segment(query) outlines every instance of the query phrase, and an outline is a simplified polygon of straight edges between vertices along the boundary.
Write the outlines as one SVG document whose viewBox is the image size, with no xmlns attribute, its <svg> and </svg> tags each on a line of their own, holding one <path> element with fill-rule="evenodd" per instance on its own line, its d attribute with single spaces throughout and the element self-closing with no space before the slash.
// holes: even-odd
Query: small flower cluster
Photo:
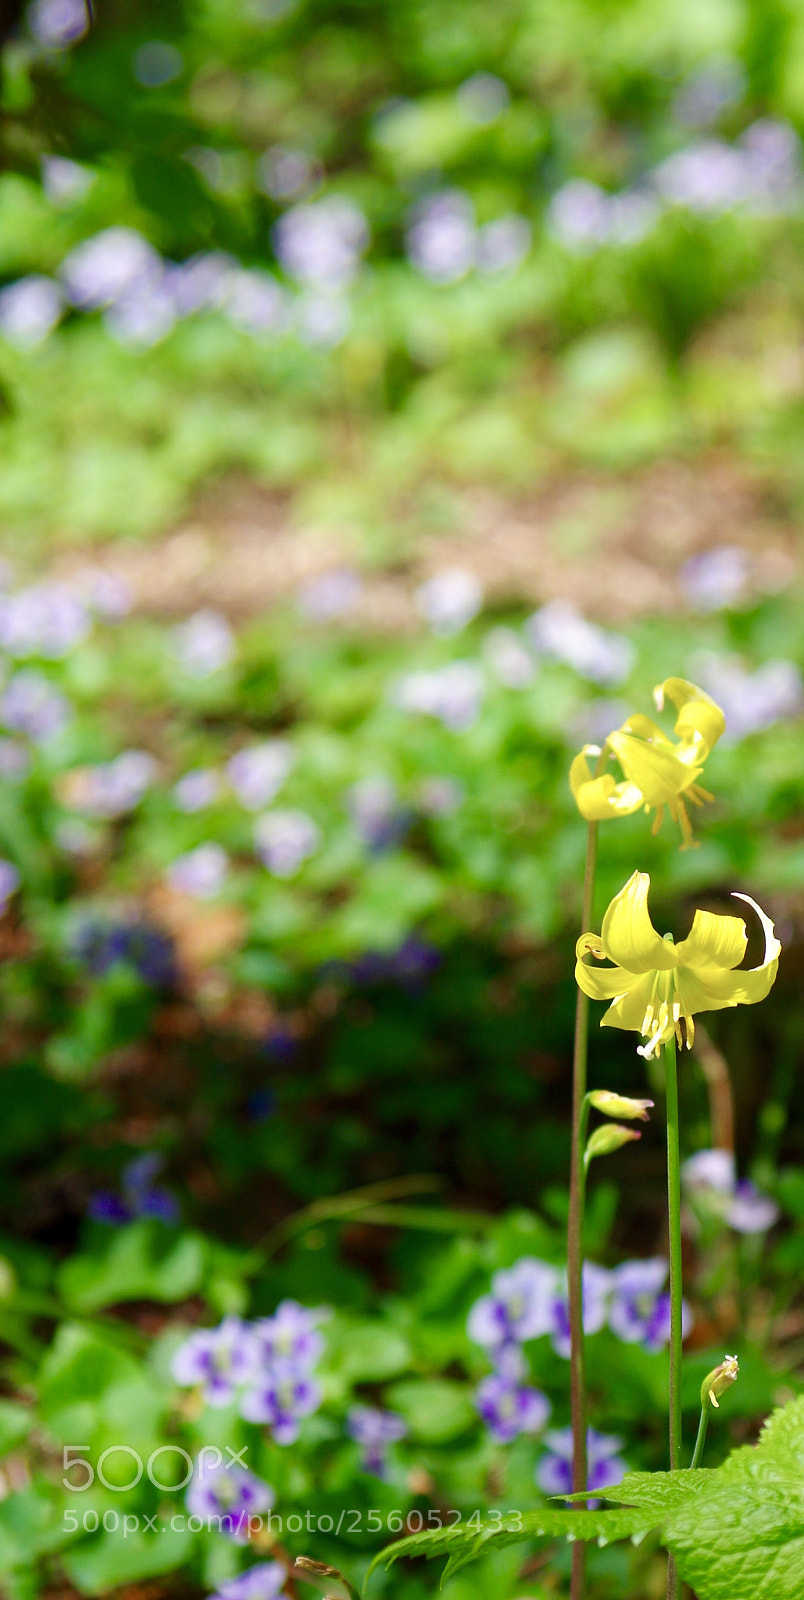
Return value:
<svg viewBox="0 0 804 1600">
<path fill-rule="evenodd" d="M 716 1219 L 742 1234 L 758 1234 L 767 1232 L 779 1218 L 779 1208 L 773 1199 L 766 1195 L 749 1179 L 737 1180 L 734 1153 L 723 1148 L 697 1151 L 682 1164 L 681 1177 L 684 1193 L 697 1214 L 708 1220 Z"/>
<path fill-rule="evenodd" d="M 318 1325 L 329 1314 L 326 1308 L 309 1309 L 291 1300 L 282 1301 L 273 1316 L 248 1322 L 228 1316 L 217 1328 L 193 1333 L 175 1353 L 172 1370 L 179 1385 L 199 1386 L 205 1402 L 214 1407 L 224 1407 L 236 1400 L 240 1415 L 246 1420 L 268 1425 L 276 1444 L 291 1445 L 298 1438 L 302 1419 L 318 1410 L 322 1393 L 313 1372 L 325 1344 Z"/>
<path fill-rule="evenodd" d="M 491 1293 L 481 1297 L 471 1308 L 467 1325 L 469 1337 L 488 1351 L 496 1372 L 481 1384 L 476 1403 L 495 1437 L 505 1441 L 520 1432 L 531 1431 L 538 1411 L 532 1396 L 539 1393 L 521 1387 L 524 1369 L 521 1347 L 527 1341 L 548 1335 L 557 1354 L 568 1359 L 570 1351 L 570 1333 L 565 1271 L 536 1258 L 525 1257 L 492 1277 Z M 625 1343 L 641 1343 L 649 1352 L 664 1348 L 670 1337 L 670 1299 L 664 1288 L 669 1265 L 662 1257 L 626 1262 L 611 1271 L 587 1261 L 583 1268 L 584 1331 L 591 1335 L 606 1326 Z M 550 1412 L 539 1407 L 540 1427 Z M 685 1307 L 686 1326 L 691 1320 Z"/>
<path fill-rule="evenodd" d="M 107 1225 L 120 1225 L 138 1218 L 155 1218 L 169 1225 L 179 1221 L 180 1213 L 178 1202 L 170 1191 L 153 1182 L 163 1166 L 163 1159 L 157 1152 L 147 1151 L 127 1164 L 123 1170 L 121 1181 L 121 1195 L 106 1189 L 99 1190 L 91 1197 L 88 1212 L 91 1219 Z"/>
<path fill-rule="evenodd" d="M 380 1478 L 385 1477 L 387 1472 L 387 1454 L 389 1446 L 403 1438 L 407 1432 L 406 1424 L 398 1414 L 372 1406 L 356 1404 L 347 1412 L 346 1425 L 348 1434 L 360 1447 L 361 1470 Z"/>
</svg>

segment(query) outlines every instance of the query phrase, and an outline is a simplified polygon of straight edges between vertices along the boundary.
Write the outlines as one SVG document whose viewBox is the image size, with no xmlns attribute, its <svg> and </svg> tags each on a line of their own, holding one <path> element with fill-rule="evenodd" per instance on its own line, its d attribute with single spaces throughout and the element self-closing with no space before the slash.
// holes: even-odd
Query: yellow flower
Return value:
<svg viewBox="0 0 804 1600">
<path fill-rule="evenodd" d="M 595 746 L 586 745 L 570 767 L 570 785 L 581 815 L 591 822 L 633 814 L 642 807 L 656 810 L 653 833 L 660 827 L 665 805 L 682 830 L 682 849 L 694 844 L 685 801 L 698 805 L 714 797 L 696 783 L 708 754 L 725 729 L 724 713 L 705 692 L 683 678 L 669 678 L 654 689 L 654 700 L 661 711 L 666 697 L 676 706 L 675 743 L 650 718 L 637 713 L 606 738 L 605 745 L 617 757 L 625 779 L 618 783 L 610 772 L 595 776 L 590 767 L 588 756 L 601 754 Z"/>
<path fill-rule="evenodd" d="M 650 875 L 636 871 L 610 904 L 604 916 L 601 936 L 585 932 L 577 942 L 576 979 L 580 988 L 593 999 L 612 1001 L 600 1024 L 638 1032 L 648 1041 L 637 1050 L 647 1058 L 658 1054 L 660 1046 L 674 1037 L 689 1048 L 694 1040 L 694 1013 L 753 1003 L 765 998 L 775 980 L 781 948 L 770 919 L 748 895 L 736 895 L 753 907 L 761 921 L 765 938 L 764 961 L 754 969 L 739 969 L 747 944 L 745 923 L 739 918 L 696 910 L 690 935 L 678 945 L 658 934 L 651 923 L 647 905 Z M 584 956 L 609 959 L 614 965 L 600 968 L 585 964 Z"/>
</svg>

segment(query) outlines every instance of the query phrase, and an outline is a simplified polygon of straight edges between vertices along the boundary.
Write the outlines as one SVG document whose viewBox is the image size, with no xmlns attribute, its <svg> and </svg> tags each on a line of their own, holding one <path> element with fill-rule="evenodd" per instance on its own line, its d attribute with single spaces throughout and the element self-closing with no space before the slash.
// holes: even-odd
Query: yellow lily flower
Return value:
<svg viewBox="0 0 804 1600">
<path fill-rule="evenodd" d="M 580 988 L 592 999 L 612 1001 L 600 1024 L 638 1032 L 648 1041 L 637 1049 L 646 1059 L 658 1055 L 660 1046 L 674 1037 L 690 1049 L 694 1039 L 694 1013 L 756 1003 L 766 997 L 775 979 L 781 947 L 770 919 L 748 895 L 736 894 L 753 908 L 762 923 L 765 939 L 764 959 L 760 966 L 748 970 L 739 968 L 747 943 L 745 923 L 739 918 L 696 910 L 690 935 L 677 945 L 655 932 L 647 908 L 650 875 L 636 871 L 610 904 L 604 916 L 601 934 L 584 933 L 576 944 L 576 979 Z M 600 969 L 586 964 L 586 955 L 614 963 Z"/>
<path fill-rule="evenodd" d="M 582 816 L 590 822 L 634 814 L 641 807 L 657 810 L 652 832 L 659 831 L 665 805 L 682 830 L 682 848 L 689 848 L 694 842 L 685 801 L 698 805 L 714 797 L 697 783 L 707 756 L 725 729 L 724 713 L 702 689 L 682 678 L 669 678 L 654 689 L 654 700 L 661 711 L 667 698 L 678 709 L 674 742 L 649 717 L 637 713 L 606 738 L 605 745 L 617 758 L 625 778 L 618 783 L 610 772 L 594 776 L 588 757 L 601 754 L 597 747 L 588 744 L 572 762 L 569 775 L 571 789 Z"/>
</svg>

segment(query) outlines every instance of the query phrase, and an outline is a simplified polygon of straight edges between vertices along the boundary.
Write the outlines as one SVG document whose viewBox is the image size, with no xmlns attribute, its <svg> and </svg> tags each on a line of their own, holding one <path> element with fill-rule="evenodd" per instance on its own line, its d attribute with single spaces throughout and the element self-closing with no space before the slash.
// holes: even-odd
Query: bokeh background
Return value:
<svg viewBox="0 0 804 1600">
<path fill-rule="evenodd" d="M 703 1373 L 737 1347 L 744 1374 L 712 1447 L 712 1465 L 801 1383 L 804 1342 L 804 1134 L 799 1099 L 803 893 L 801 520 L 804 503 L 804 3 L 792 0 L 379 0 L 373 5 L 311 0 L 36 0 L 2 7 L 0 158 L 0 966 L 2 1087 L 0 1205 L 0 1585 L 12 1600 L 119 1594 L 122 1600 L 200 1600 L 252 1568 L 254 1555 L 219 1535 L 123 1538 L 111 1521 L 65 1529 L 62 1451 L 80 1439 L 95 1465 L 103 1449 L 243 1439 L 282 1511 L 358 1509 L 351 1539 L 315 1529 L 255 1552 L 272 1566 L 239 1600 L 302 1594 L 281 1568 L 289 1551 L 336 1563 L 355 1581 L 411 1511 L 538 1504 L 545 1439 L 483 1426 L 474 1396 L 490 1359 L 466 1334 L 466 1313 L 497 1271 L 527 1254 L 562 1268 L 566 1224 L 573 977 L 586 834 L 566 784 L 571 755 L 651 703 L 652 686 L 670 674 L 692 678 L 723 704 L 729 729 L 706 767 L 714 802 L 695 818 L 698 848 L 685 852 L 668 817 L 655 839 L 641 815 L 602 828 L 597 916 L 635 867 L 652 872 L 654 919 L 682 936 L 696 904 L 723 911 L 738 888 L 773 914 L 786 953 L 765 1005 L 711 1016 L 681 1079 L 685 1153 L 728 1152 L 684 1203 L 690 1308 L 688 1427 Z M 329 1309 L 320 1404 L 291 1443 L 176 1386 L 170 1361 L 190 1328 L 269 1315 L 286 1298 Z M 587 1249 L 602 1267 L 665 1253 L 661 1084 L 623 1035 L 593 1031 L 592 1081 L 658 1101 L 640 1141 L 592 1169 Z M 594 1421 L 634 1467 L 663 1465 L 665 1354 L 605 1328 L 590 1341 Z M 449 1581 L 449 1599 L 539 1600 L 567 1592 L 565 1553 L 536 1543 Z M 649 1542 L 593 1554 L 594 1600 L 642 1600 L 663 1593 L 661 1559 Z M 355 1403 L 394 1413 L 407 1431 L 372 1471 L 349 1419 Z M 527 1356 L 558 1430 L 568 1422 L 567 1360 L 542 1338 Z M 126 1492 L 126 1458 L 95 1508 L 148 1514 L 165 1500 L 146 1480 Z M 411 1563 L 374 1590 L 412 1600 L 434 1592 L 438 1574 Z M 384 1534 L 367 1531 L 365 1508 L 380 1505 Z"/>
</svg>

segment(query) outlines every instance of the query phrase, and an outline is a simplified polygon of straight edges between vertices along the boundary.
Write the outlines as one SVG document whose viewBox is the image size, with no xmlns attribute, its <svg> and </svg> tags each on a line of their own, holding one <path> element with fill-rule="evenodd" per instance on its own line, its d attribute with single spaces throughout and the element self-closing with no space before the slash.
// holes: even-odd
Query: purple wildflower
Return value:
<svg viewBox="0 0 804 1600">
<path fill-rule="evenodd" d="M 280 332 L 288 327 L 290 318 L 288 294 L 271 274 L 264 270 L 237 268 L 229 272 L 222 307 L 233 325 L 252 335 Z"/>
<path fill-rule="evenodd" d="M 218 1467 L 200 1468 L 194 1476 L 187 1491 L 186 1504 L 190 1515 L 202 1518 L 207 1527 L 216 1527 L 238 1543 L 246 1543 L 255 1521 L 259 1527 L 263 1513 L 273 1505 L 275 1496 L 271 1488 L 247 1469 L 224 1465 Z"/>
<path fill-rule="evenodd" d="M 611 1295 L 608 1314 L 609 1326 L 618 1338 L 627 1343 L 640 1343 L 649 1351 L 658 1351 L 670 1341 L 670 1296 L 662 1291 L 667 1277 L 668 1262 L 660 1258 L 625 1262 L 611 1274 Z"/>
<path fill-rule="evenodd" d="M 470 1310 L 467 1326 L 469 1338 L 495 1353 L 504 1347 L 538 1337 L 551 1330 L 557 1274 L 556 1268 L 535 1258 L 523 1257 L 513 1267 L 496 1272 L 491 1280 L 491 1293 L 480 1298 Z"/>
<path fill-rule="evenodd" d="M 211 1600 L 275 1600 L 280 1595 L 287 1575 L 285 1567 L 276 1561 L 260 1562 L 237 1577 L 220 1584 Z"/>
<path fill-rule="evenodd" d="M 461 805 L 464 798 L 463 786 L 456 780 L 445 776 L 434 776 L 423 780 L 419 786 L 417 798 L 420 809 L 426 816 L 441 817 L 452 815 Z"/>
<path fill-rule="evenodd" d="M 254 1369 L 254 1342 L 251 1327 L 236 1317 L 227 1317 L 217 1328 L 200 1330 L 190 1335 L 174 1354 L 172 1371 L 175 1381 L 182 1386 L 200 1385 L 204 1402 L 216 1408 L 228 1405 L 240 1388 L 250 1377 Z"/>
<path fill-rule="evenodd" d="M 131 588 L 124 578 L 102 567 L 90 566 L 78 570 L 71 578 L 71 586 L 80 596 L 89 609 L 106 622 L 117 622 L 132 610 L 133 598 Z"/>
<path fill-rule="evenodd" d="M 77 782 L 70 798 L 73 807 L 89 817 L 113 819 L 132 811 L 139 805 L 153 782 L 158 769 L 157 761 L 148 753 L 137 749 L 123 752 L 111 761 L 97 766 L 80 769 L 75 775 Z"/>
<path fill-rule="evenodd" d="M 158 1152 L 145 1152 L 125 1166 L 121 1180 L 122 1198 L 108 1190 L 99 1190 L 91 1198 L 87 1213 L 93 1220 L 109 1225 L 119 1225 L 137 1218 L 154 1218 L 168 1225 L 175 1225 L 180 1220 L 180 1209 L 174 1196 L 167 1190 L 152 1183 L 164 1163 Z"/>
<path fill-rule="evenodd" d="M 60 320 L 63 308 L 63 296 L 59 286 L 55 281 L 41 274 L 30 274 L 8 285 L 0 293 L 0 333 L 8 343 L 22 350 L 34 349 L 42 343 Z"/>
<path fill-rule="evenodd" d="M 42 45 L 49 49 L 68 49 L 87 33 L 90 23 L 90 16 L 86 0 L 34 0 L 27 13 L 27 21 L 32 33 Z"/>
<path fill-rule="evenodd" d="M 241 804 L 249 810 L 258 811 L 272 802 L 285 782 L 295 762 L 295 753 L 290 743 L 283 739 L 273 739 L 239 750 L 228 762 L 225 769 L 227 780 Z"/>
<path fill-rule="evenodd" d="M 444 636 L 456 635 L 478 614 L 483 602 L 483 588 L 473 572 L 460 568 L 449 568 L 438 573 L 421 585 L 415 592 L 415 601 L 419 611 L 435 633 Z"/>
<path fill-rule="evenodd" d="M 71 303 L 84 310 L 96 310 L 113 304 L 149 281 L 159 280 L 163 269 L 160 257 L 150 244 L 135 230 L 124 226 L 117 226 L 106 229 L 75 247 L 62 263 L 61 278 Z"/>
<path fill-rule="evenodd" d="M 412 266 L 424 276 L 439 285 L 452 284 L 466 276 L 474 264 L 476 230 L 474 205 L 467 193 L 456 189 L 446 189 L 420 202 L 414 209 L 407 237 L 407 252 Z"/>
<path fill-rule="evenodd" d="M 681 583 L 686 599 L 699 610 L 709 612 L 732 608 L 745 598 L 750 571 L 747 553 L 738 546 L 721 545 L 693 556 L 681 568 Z"/>
<path fill-rule="evenodd" d="M 526 634 L 537 651 L 553 659 L 568 664 L 581 676 L 607 687 L 618 685 L 627 678 L 632 668 L 635 655 L 634 647 L 626 637 L 599 628 L 583 617 L 571 601 L 555 600 L 542 607 L 532 615 L 525 625 Z"/>
<path fill-rule="evenodd" d="M 17 672 L 9 681 L 0 699 L 0 721 L 8 728 L 25 735 L 35 743 L 45 743 L 62 733 L 72 714 L 70 703 L 51 683 L 44 675 L 35 669 L 24 669 Z"/>
<path fill-rule="evenodd" d="M 587 1261 L 583 1266 L 583 1323 L 584 1331 L 588 1336 L 598 1332 L 605 1326 L 611 1287 L 611 1275 L 607 1270 Z M 565 1287 L 561 1293 L 555 1295 L 552 1302 L 550 1329 L 554 1351 L 565 1359 L 570 1359 L 570 1329 L 568 1295 Z"/>
<path fill-rule="evenodd" d="M 311 621 L 328 621 L 352 610 L 360 596 L 361 581 L 357 573 L 347 568 L 336 568 L 313 577 L 303 584 L 298 593 L 299 610 Z"/>
<path fill-rule="evenodd" d="M 294 876 L 308 858 L 316 852 L 321 842 L 321 830 L 310 816 L 298 809 L 286 809 L 266 813 L 255 825 L 255 846 L 258 855 L 269 872 L 277 877 L 286 878 Z"/>
<path fill-rule="evenodd" d="M 349 1436 L 361 1447 L 360 1458 L 362 1470 L 380 1478 L 386 1476 L 388 1447 L 402 1439 L 407 1434 L 407 1426 L 398 1414 L 375 1407 L 358 1404 L 351 1407 L 347 1414 L 346 1425 Z"/>
<path fill-rule="evenodd" d="M 485 224 L 478 230 L 476 244 L 476 265 L 479 272 L 489 276 L 514 271 L 529 253 L 532 241 L 532 231 L 530 223 L 525 217 L 515 214 L 506 214 Z"/>
<path fill-rule="evenodd" d="M 688 1197 L 702 1214 L 725 1222 L 739 1233 L 759 1233 L 767 1231 L 778 1220 L 779 1208 L 771 1198 L 763 1194 L 750 1179 L 737 1181 L 734 1155 L 729 1150 L 716 1149 L 699 1151 L 685 1161 L 681 1170 L 682 1184 Z"/>
<path fill-rule="evenodd" d="M 317 1410 L 322 1398 L 320 1386 L 307 1370 L 292 1361 L 276 1361 L 255 1387 L 245 1391 L 240 1404 L 240 1412 L 244 1419 L 268 1425 L 276 1443 L 282 1445 L 294 1443 L 299 1436 L 302 1419 Z"/>
<path fill-rule="evenodd" d="M 186 814 L 193 814 L 205 809 L 219 797 L 221 786 L 220 776 L 212 769 L 196 768 L 190 770 L 177 781 L 172 790 L 172 797 L 177 809 Z"/>
<path fill-rule="evenodd" d="M 356 829 L 362 841 L 371 849 L 377 851 L 385 849 L 399 842 L 408 828 L 410 817 L 399 805 L 396 787 L 390 779 L 378 774 L 364 778 L 355 783 L 347 793 L 346 800 Z"/>
<path fill-rule="evenodd" d="M 767 1232 L 779 1218 L 780 1213 L 779 1208 L 773 1200 L 761 1192 L 752 1180 L 744 1179 L 737 1182 L 735 1189 L 726 1214 L 726 1220 L 731 1228 L 742 1234 L 757 1234 Z"/>
<path fill-rule="evenodd" d="M 229 859 L 226 851 L 219 845 L 213 842 L 206 842 L 174 860 L 167 872 L 168 880 L 173 888 L 192 897 L 203 900 L 215 898 L 223 888 L 229 867 Z"/>
<path fill-rule="evenodd" d="M 79 202 L 88 192 L 96 180 L 96 174 L 90 169 L 66 157 L 54 155 L 43 155 L 40 160 L 41 179 L 44 192 L 49 202 L 59 208 L 67 208 Z"/>
<path fill-rule="evenodd" d="M 11 896 L 16 892 L 20 883 L 20 874 L 16 866 L 5 858 L 0 858 L 0 915 L 4 914 Z"/>
<path fill-rule="evenodd" d="M 352 201 L 340 196 L 327 196 L 318 200 L 300 204 L 292 208 L 279 219 L 274 230 L 274 242 L 278 258 L 286 272 L 300 283 L 341 288 L 353 279 L 369 242 L 369 230 L 364 214 Z"/>
<path fill-rule="evenodd" d="M 544 1440 L 552 1453 L 543 1457 L 537 1466 L 535 1475 L 537 1484 L 545 1494 L 552 1496 L 570 1495 L 573 1489 L 572 1461 L 573 1457 L 572 1429 L 569 1427 L 547 1433 Z M 619 1454 L 624 1442 L 620 1438 L 600 1434 L 590 1427 L 587 1432 L 588 1484 L 591 1491 L 619 1485 L 628 1469 L 627 1464 Z"/>
<path fill-rule="evenodd" d="M 33 586 L 6 597 L 0 606 L 0 642 L 9 653 L 19 658 L 36 655 L 51 659 L 61 659 L 86 637 L 91 623 L 81 598 L 65 585 L 54 583 Z"/>
<path fill-rule="evenodd" d="M 144 350 L 152 348 L 163 340 L 172 331 L 177 319 L 174 299 L 171 291 L 169 275 L 164 271 L 141 282 L 137 282 L 105 309 L 103 318 L 106 329 L 116 342 L 126 348 Z"/>
<path fill-rule="evenodd" d="M 257 162 L 256 185 L 275 200 L 284 202 L 300 199 L 315 183 L 318 176 L 315 163 L 307 153 L 300 149 L 286 146 L 275 145 L 267 149 Z"/>
<path fill-rule="evenodd" d="M 209 608 L 200 610 L 173 630 L 174 645 L 181 666 L 188 675 L 194 678 L 203 679 L 228 666 L 235 655 L 235 640 L 227 620 L 221 613 Z"/>
<path fill-rule="evenodd" d="M 536 676 L 536 665 L 533 656 L 518 633 L 512 628 L 500 626 L 493 629 L 487 634 L 483 645 L 484 655 L 493 672 L 504 687 L 519 690 L 527 688 Z"/>
<path fill-rule="evenodd" d="M 474 661 L 454 661 L 441 669 L 430 671 L 418 671 L 405 675 L 396 686 L 394 699 L 404 711 L 423 713 L 439 720 L 452 732 L 465 732 L 475 723 L 480 711 L 483 693 L 482 673 Z"/>
<path fill-rule="evenodd" d="M 272 1316 L 257 1320 L 253 1325 L 255 1358 L 262 1364 L 270 1366 L 278 1362 L 290 1363 L 299 1367 L 313 1366 L 324 1349 L 324 1340 L 318 1325 L 331 1314 L 326 1307 L 308 1308 L 293 1300 L 283 1300 Z"/>
<path fill-rule="evenodd" d="M 475 1397 L 475 1404 L 482 1419 L 497 1442 L 508 1443 L 523 1433 L 533 1434 L 541 1431 L 548 1421 L 552 1408 L 549 1400 L 540 1390 L 524 1384 L 516 1371 L 501 1370 L 490 1375 L 479 1384 Z"/>
<path fill-rule="evenodd" d="M 456 100 L 463 117 L 477 126 L 488 126 L 499 119 L 510 104 L 510 90 L 503 79 L 486 71 L 478 71 L 462 82 L 456 90 Z"/>
</svg>

